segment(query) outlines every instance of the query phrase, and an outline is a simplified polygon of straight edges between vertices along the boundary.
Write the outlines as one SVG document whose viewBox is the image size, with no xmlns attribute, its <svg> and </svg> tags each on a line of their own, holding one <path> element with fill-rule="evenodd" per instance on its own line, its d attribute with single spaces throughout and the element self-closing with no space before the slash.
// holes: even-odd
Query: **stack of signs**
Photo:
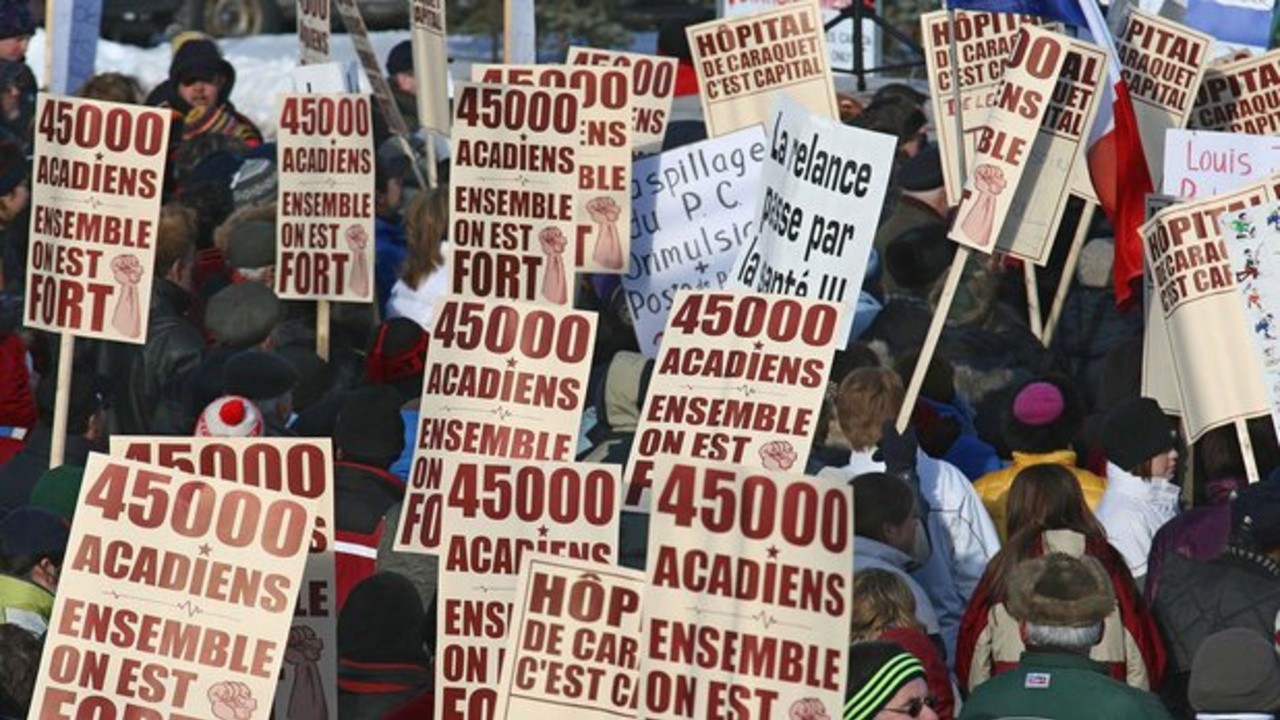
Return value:
<svg viewBox="0 0 1280 720">
<path fill-rule="evenodd" d="M 23 322 L 27 327 L 119 342 L 144 343 L 148 325 L 158 217 L 164 180 L 171 117 L 169 110 L 41 95 L 37 100 L 26 287 Z"/>
<path fill-rule="evenodd" d="M 480 82 L 553 89 L 572 88 L 581 92 L 581 100 L 572 113 L 581 121 L 575 124 L 569 139 L 577 141 L 578 145 L 572 176 L 576 181 L 574 234 L 570 238 L 574 252 L 574 267 L 590 272 L 609 273 L 625 272 L 629 258 L 628 236 L 619 225 L 621 218 L 630 218 L 632 105 L 630 95 L 632 84 L 631 74 L 621 69 L 577 66 L 497 66 L 472 65 L 472 79 Z"/>
<path fill-rule="evenodd" d="M 444 493 L 436 649 L 435 718 L 442 720 L 488 720 L 494 717 L 512 607 L 516 597 L 516 581 L 524 556 L 535 552 L 607 565 L 616 562 L 621 488 L 617 466 L 566 463 L 520 462 L 449 455 L 443 458 Z M 535 679 L 536 687 L 567 702 L 596 705 L 608 702 L 608 688 L 591 684 L 582 662 L 571 668 L 536 668 L 543 674 Z M 528 680 L 528 668 L 522 664 L 522 677 Z"/>
<path fill-rule="evenodd" d="M 1280 84 L 1280 49 L 1263 54 L 1213 66 L 1207 69 L 1193 108 L 1190 126 L 1194 128 L 1260 135 L 1280 135 L 1280 96 L 1274 91 Z"/>
<path fill-rule="evenodd" d="M 631 269 L 621 277 L 640 350 L 647 357 L 654 357 L 678 289 L 723 290 L 731 283 L 731 272 L 743 246 L 755 235 L 756 202 L 760 194 L 760 174 L 766 152 L 765 139 L 759 128 L 755 126 L 636 161 L 633 167 L 633 194 L 631 226 Z"/>
<path fill-rule="evenodd" d="M 773 91 L 784 90 L 812 114 L 833 119 L 839 117 L 834 91 L 821 13 L 816 0 L 788 4 L 777 10 L 761 12 L 734 19 L 709 22 L 689 27 L 686 31 L 699 82 L 704 117 L 708 136 L 715 137 L 747 126 L 766 123 L 773 118 Z"/>
<path fill-rule="evenodd" d="M 297 0 L 296 11 L 296 23 L 300 49 L 299 65 L 321 64 L 329 61 L 331 31 L 330 8 L 330 0 Z"/>
<path fill-rule="evenodd" d="M 839 718 L 844 705 L 849 647 L 847 632 L 852 610 L 852 491 L 844 481 L 820 479 L 784 472 L 666 458 L 656 464 L 657 494 L 650 524 L 641 667 L 643 694 L 640 716 L 648 719 L 685 718 Z"/>
<path fill-rule="evenodd" d="M 628 491 L 626 509 L 647 513 L 652 488 L 659 477 L 654 474 L 654 460 L 660 456 L 704 459 L 781 471 L 803 468 L 825 394 L 834 349 L 844 345 L 839 307 L 829 302 L 752 294 L 680 291 L 677 295 L 637 428 L 627 468 Z"/>
<path fill-rule="evenodd" d="M 416 80 L 418 85 L 416 94 L 418 117 L 424 129 L 447 136 L 449 132 L 448 75 L 448 57 L 446 23 L 446 9 L 444 0 L 411 0 L 411 36 Z"/>
<path fill-rule="evenodd" d="M 586 400 L 587 381 L 595 335 L 596 314 L 528 304 L 476 300 L 451 296 L 438 301 L 424 376 L 417 444 L 396 551 L 434 553 L 439 543 L 440 483 L 440 457 L 446 453 L 537 461 L 571 461 L 575 454 L 579 427 Z"/>
<path fill-rule="evenodd" d="M 674 58 L 570 46 L 566 61 L 568 65 L 609 66 L 629 69 L 631 76 L 630 96 L 632 104 L 632 149 L 634 154 L 653 154 L 661 151 L 674 97 L 675 79 L 678 61 Z"/>
<path fill-rule="evenodd" d="M 1227 248 L 1244 315 L 1246 331 L 1252 336 L 1257 359 L 1263 370 L 1263 383 L 1268 393 L 1273 423 L 1280 434 L 1280 326 L 1275 318 L 1280 309 L 1280 240 L 1280 203 L 1273 202 L 1223 215 L 1220 220 L 1223 241 Z"/>
<path fill-rule="evenodd" d="M 315 524 L 310 536 L 308 556 L 298 593 L 272 716 L 294 720 L 320 720 L 337 717 L 337 608 L 341 600 L 337 595 L 334 549 L 334 501 L 332 455 L 330 439 L 238 438 L 206 437 L 111 437 L 111 456 L 155 464 L 177 471 L 282 493 L 301 502 L 315 502 Z"/>
<path fill-rule="evenodd" d="M 1173 366 L 1162 371 L 1175 373 L 1188 440 L 1193 442 L 1209 429 L 1244 418 L 1263 415 L 1269 411 L 1267 394 L 1261 383 L 1262 373 L 1237 297 L 1236 280 L 1218 220 L 1233 216 L 1248 208 L 1280 200 L 1280 184 L 1274 178 L 1225 194 L 1193 202 L 1175 204 L 1155 214 L 1142 228 L 1146 258 L 1154 279 L 1153 296 L 1157 297 L 1165 319 Z M 1241 283 L 1249 281 L 1248 273 L 1237 277 Z"/>
<path fill-rule="evenodd" d="M 191 718 L 206 717 L 263 720 L 270 716 L 281 663 L 289 653 L 290 626 L 315 522 L 315 503 L 263 488 L 221 482 L 94 453 L 89 457 L 56 597 L 31 708 L 31 717 Z"/>
<path fill-rule="evenodd" d="M 369 97 L 364 95 L 290 95 L 280 95 L 278 121 L 279 167 L 275 289 L 280 298 L 367 302 L 374 300 L 374 214 L 375 166 Z"/>
<path fill-rule="evenodd" d="M 1165 136 L 1163 184 L 1162 193 L 1184 199 L 1203 198 L 1236 189 L 1242 185 L 1260 180 L 1280 170 L 1280 138 L 1196 130 L 1168 130 Z"/>
<path fill-rule="evenodd" d="M 736 286 L 764 293 L 828 300 L 848 309 L 837 332 L 842 339 L 848 336 L 889 181 L 897 140 L 893 136 L 862 130 L 811 115 L 784 95 L 778 96 L 769 126 L 769 154 L 762 173 L 763 196 L 757 205 L 759 218 L 751 244 L 739 255 L 733 274 Z"/>
</svg>

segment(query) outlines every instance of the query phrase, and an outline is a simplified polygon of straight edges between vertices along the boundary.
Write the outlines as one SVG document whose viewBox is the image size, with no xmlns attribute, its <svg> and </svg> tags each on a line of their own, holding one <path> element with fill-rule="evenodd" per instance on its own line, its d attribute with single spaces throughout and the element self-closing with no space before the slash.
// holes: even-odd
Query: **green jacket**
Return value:
<svg viewBox="0 0 1280 720">
<path fill-rule="evenodd" d="M 1155 695 L 1129 687 L 1108 677 L 1104 666 L 1085 657 L 1063 653 L 1025 652 L 1017 666 L 981 684 L 964 704 L 959 720 L 997 720 L 1003 718 L 1017 718 L 1025 720 L 1167 720 L 1171 717 Z"/>
<path fill-rule="evenodd" d="M 0 575 L 0 623 L 16 624 L 38 635 L 45 634 L 54 603 L 54 596 L 46 590 L 29 581 L 6 575 Z"/>
</svg>

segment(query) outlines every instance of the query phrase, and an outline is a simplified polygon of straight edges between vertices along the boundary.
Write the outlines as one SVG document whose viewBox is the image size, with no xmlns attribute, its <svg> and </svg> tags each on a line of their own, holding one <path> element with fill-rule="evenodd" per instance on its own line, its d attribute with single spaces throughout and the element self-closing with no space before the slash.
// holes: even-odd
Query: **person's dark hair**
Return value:
<svg viewBox="0 0 1280 720">
<path fill-rule="evenodd" d="M 884 525 L 900 525 L 915 512 L 915 492 L 904 482 L 895 476 L 880 472 L 861 474 L 854 478 L 852 484 L 854 499 L 854 522 L 855 534 L 882 541 Z"/>
<path fill-rule="evenodd" d="M 1065 376 L 1053 374 L 1031 379 L 1014 388 L 1010 395 L 1003 419 L 1003 432 L 1009 448 L 1015 451 L 1039 454 L 1060 450 L 1069 449 L 1079 433 L 1084 420 L 1084 408 L 1083 403 L 1073 383 Z M 1033 383 L 1046 383 L 1056 388 L 1061 394 L 1063 402 L 1061 413 L 1056 419 L 1041 425 L 1033 425 L 1020 421 L 1015 415 L 1014 404 L 1020 393 Z"/>
<path fill-rule="evenodd" d="M 1235 477 L 1243 477 L 1246 473 L 1234 425 L 1225 425 L 1207 431 L 1195 444 L 1195 455 L 1203 468 L 1205 481 Z"/>
<path fill-rule="evenodd" d="M 20 626 L 12 624 L 0 624 L 0 717 L 27 717 L 37 679 L 41 656 L 42 642 L 38 637 Z"/>
</svg>

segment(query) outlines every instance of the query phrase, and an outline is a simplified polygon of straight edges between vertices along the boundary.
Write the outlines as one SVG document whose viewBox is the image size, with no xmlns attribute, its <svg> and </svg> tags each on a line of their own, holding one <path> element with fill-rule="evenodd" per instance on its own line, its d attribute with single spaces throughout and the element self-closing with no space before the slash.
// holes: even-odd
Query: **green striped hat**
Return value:
<svg viewBox="0 0 1280 720">
<path fill-rule="evenodd" d="M 872 642 L 854 644 L 850 649 L 849 692 L 843 711 L 843 720 L 868 720 L 881 711 L 902 686 L 916 678 L 923 678 L 926 674 L 920 660 L 893 643 Z"/>
</svg>

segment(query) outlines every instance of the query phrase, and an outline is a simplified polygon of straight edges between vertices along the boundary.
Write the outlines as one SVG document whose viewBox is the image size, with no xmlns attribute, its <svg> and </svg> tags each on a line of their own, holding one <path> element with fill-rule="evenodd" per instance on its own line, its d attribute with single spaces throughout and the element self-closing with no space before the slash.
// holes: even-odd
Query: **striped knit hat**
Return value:
<svg viewBox="0 0 1280 720">
<path fill-rule="evenodd" d="M 850 647 L 850 664 L 848 676 L 848 694 L 843 713 L 843 720 L 868 720 L 878 714 L 902 687 L 913 679 L 926 677 L 922 662 L 896 644 L 881 642 L 856 643 Z"/>
</svg>

